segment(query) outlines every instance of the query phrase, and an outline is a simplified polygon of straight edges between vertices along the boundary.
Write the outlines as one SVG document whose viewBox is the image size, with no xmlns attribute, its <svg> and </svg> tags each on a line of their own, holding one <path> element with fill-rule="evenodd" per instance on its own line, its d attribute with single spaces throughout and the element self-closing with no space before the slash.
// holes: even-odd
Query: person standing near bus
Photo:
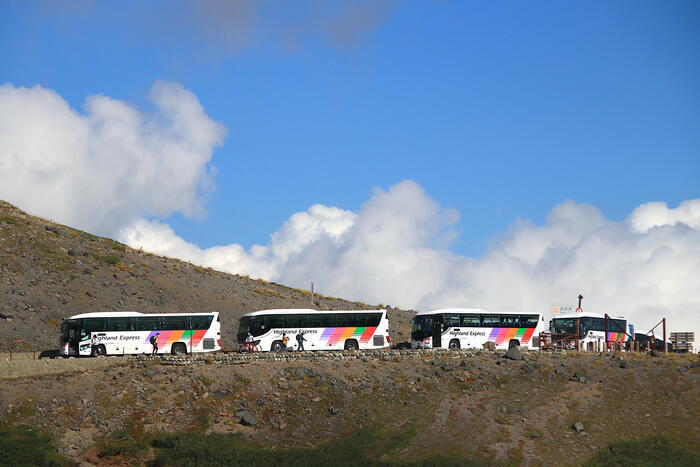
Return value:
<svg viewBox="0 0 700 467">
<path fill-rule="evenodd" d="M 153 347 L 152 350 L 152 355 L 153 355 L 157 354 L 158 350 L 158 339 L 159 333 L 156 333 L 155 335 L 151 337 L 151 343 Z"/>
<path fill-rule="evenodd" d="M 91 354 L 94 356 L 98 356 L 99 354 L 97 334 L 93 334 L 91 340 Z"/>
<path fill-rule="evenodd" d="M 304 347 L 303 344 L 305 340 L 304 335 L 303 337 L 303 332 L 299 332 L 296 336 L 296 338 L 298 345 L 297 350 L 300 351 L 304 351 Z"/>
<path fill-rule="evenodd" d="M 282 340 L 283 347 L 285 351 L 288 349 L 288 343 L 289 341 L 287 336 L 286 333 L 283 333 Z"/>
</svg>

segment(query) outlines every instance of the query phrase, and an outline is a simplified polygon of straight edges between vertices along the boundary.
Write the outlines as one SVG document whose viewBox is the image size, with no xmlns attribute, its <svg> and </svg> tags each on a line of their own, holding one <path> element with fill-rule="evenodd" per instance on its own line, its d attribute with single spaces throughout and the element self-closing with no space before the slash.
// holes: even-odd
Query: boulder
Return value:
<svg viewBox="0 0 700 467">
<path fill-rule="evenodd" d="M 571 428 L 578 433 L 580 433 L 584 431 L 584 427 L 583 423 L 579 422 L 575 422 L 572 426 Z"/>
<path fill-rule="evenodd" d="M 254 426 L 258 424 L 258 420 L 251 412 L 245 409 L 241 409 L 236 412 L 236 416 L 239 420 L 239 423 L 245 426 Z"/>
<path fill-rule="evenodd" d="M 509 349 L 503 356 L 504 358 L 512 360 L 523 360 L 523 356 L 519 348 L 520 347 L 514 346 Z"/>
<path fill-rule="evenodd" d="M 496 346 L 495 342 L 491 341 L 486 341 L 482 346 L 484 350 L 494 351 L 496 350 Z"/>
</svg>

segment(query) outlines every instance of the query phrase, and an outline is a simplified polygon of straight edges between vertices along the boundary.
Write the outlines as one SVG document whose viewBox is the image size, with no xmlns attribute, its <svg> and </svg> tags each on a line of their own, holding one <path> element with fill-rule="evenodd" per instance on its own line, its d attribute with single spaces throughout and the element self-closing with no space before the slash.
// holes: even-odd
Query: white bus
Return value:
<svg viewBox="0 0 700 467">
<path fill-rule="evenodd" d="M 308 309 L 275 309 L 257 311 L 245 314 L 240 319 L 238 337 L 239 346 L 243 345 L 249 333 L 259 344 L 255 347 L 263 351 L 299 350 L 296 336 L 301 333 L 304 337 L 303 350 L 337 350 L 380 349 L 390 345 L 389 326 L 386 310 L 382 309 L 376 310 L 319 311 Z M 283 333 L 289 340 L 286 350 L 282 343 Z"/>
<path fill-rule="evenodd" d="M 539 348 L 539 333 L 545 329 L 544 317 L 539 313 L 524 313 L 501 311 L 491 312 L 473 308 L 453 308 L 449 309 L 441 309 L 416 313 L 413 319 L 411 348 L 434 348 L 457 349 L 480 348 L 487 342 L 494 342 L 497 348 L 509 348 L 515 345 L 531 348 Z"/>
<path fill-rule="evenodd" d="M 61 326 L 60 353 L 64 356 L 90 356 L 140 354 L 152 353 L 153 347 L 151 339 L 157 334 L 158 353 L 184 354 L 216 351 L 221 349 L 220 323 L 218 313 L 191 313 L 147 314 L 136 312 L 95 312 L 76 315 L 64 320 Z M 92 336 L 96 337 L 96 345 L 92 344 Z"/>
<path fill-rule="evenodd" d="M 626 317 L 608 317 L 607 324 L 607 335 L 605 315 L 585 312 L 575 312 L 556 315 L 550 322 L 550 330 L 553 340 L 557 340 L 557 335 L 571 335 L 571 337 L 559 343 L 559 347 L 575 349 L 576 323 L 579 322 L 579 334 L 580 350 L 597 351 L 602 351 L 607 348 L 624 347 L 628 338 Z"/>
</svg>

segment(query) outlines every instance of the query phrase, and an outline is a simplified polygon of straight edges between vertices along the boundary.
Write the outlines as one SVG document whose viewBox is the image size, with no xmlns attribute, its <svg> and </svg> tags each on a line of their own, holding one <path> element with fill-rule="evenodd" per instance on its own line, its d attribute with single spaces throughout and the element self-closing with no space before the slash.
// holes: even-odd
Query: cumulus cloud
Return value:
<svg viewBox="0 0 700 467">
<path fill-rule="evenodd" d="M 124 230 L 121 238 L 133 246 L 188 260 L 222 270 L 305 287 L 313 280 L 324 293 L 376 303 L 422 309 L 437 307 L 463 306 L 547 312 L 552 305 L 572 305 L 579 292 L 584 293 L 586 310 L 629 317 L 640 328 L 649 328 L 664 316 L 669 317 L 671 329 L 700 329 L 700 227 L 697 216 L 700 199 L 686 201 L 673 210 L 660 203 L 649 203 L 638 207 L 622 222 L 609 221 L 596 207 L 568 201 L 554 207 L 543 226 L 519 219 L 482 258 L 469 258 L 457 255 L 447 250 L 458 214 L 440 206 L 415 182 L 404 181 L 384 191 L 379 189 L 358 213 L 317 205 L 293 216 L 272 236 L 269 245 L 255 246 L 248 250 L 236 244 L 203 250 L 178 238 L 170 228 L 160 223 L 139 222 Z"/>
<path fill-rule="evenodd" d="M 84 114 L 75 110 L 56 92 L 39 86 L 24 88 L 6 84 L 0 88 L 0 197 L 29 211 L 79 228 L 106 235 L 114 234 L 118 229 L 144 215 L 167 216 L 174 212 L 181 212 L 188 216 L 202 215 L 206 194 L 212 187 L 213 167 L 209 164 L 214 148 L 220 144 L 225 134 L 225 128 L 208 117 L 195 95 L 177 84 L 160 82 L 153 86 L 150 97 L 156 109 L 152 114 L 143 113 L 124 102 L 100 95 L 87 98 Z"/>
<path fill-rule="evenodd" d="M 700 329 L 700 199 L 688 200 L 673 208 L 657 202 L 640 205 L 622 222 L 609 221 L 596 207 L 568 201 L 555 206 L 542 226 L 518 219 L 481 258 L 462 257 L 449 250 L 458 214 L 437 204 L 416 182 L 404 181 L 384 190 L 378 189 L 357 213 L 320 204 L 293 215 L 273 234 L 267 244 L 245 248 L 236 243 L 204 249 L 182 239 L 165 222 L 145 218 L 166 217 L 176 211 L 192 217 L 202 213 L 206 194 L 212 185 L 211 155 L 226 133 L 224 127 L 209 118 L 195 96 L 177 84 L 157 83 L 150 92 L 156 111 L 147 114 L 123 102 L 103 96 L 88 97 L 83 113 L 73 109 L 57 93 L 41 87 L 23 88 L 0 85 L 0 197 L 38 215 L 100 234 L 115 235 L 129 245 L 224 271 L 305 287 L 313 280 L 323 293 L 370 302 L 418 309 L 459 306 L 546 312 L 553 305 L 570 305 L 578 293 L 584 293 L 586 310 L 627 316 L 640 328 L 648 328 L 666 315 L 673 330 Z"/>
</svg>

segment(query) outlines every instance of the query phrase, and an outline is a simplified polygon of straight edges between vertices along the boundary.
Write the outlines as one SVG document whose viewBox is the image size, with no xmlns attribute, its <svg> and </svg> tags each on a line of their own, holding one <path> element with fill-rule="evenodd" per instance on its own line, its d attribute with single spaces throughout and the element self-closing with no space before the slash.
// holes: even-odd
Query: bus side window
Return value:
<svg viewBox="0 0 700 467">
<path fill-rule="evenodd" d="M 107 318 L 84 318 L 82 325 L 83 330 L 87 333 L 96 332 L 103 332 L 107 330 Z"/>
<path fill-rule="evenodd" d="M 164 318 L 164 330 L 182 330 L 187 329 L 186 319 L 184 317 L 174 316 L 168 316 Z"/>
<path fill-rule="evenodd" d="M 134 330 L 140 331 L 151 330 L 155 330 L 159 328 L 157 328 L 158 322 L 158 318 L 150 317 L 135 317 L 134 320 Z"/>
<path fill-rule="evenodd" d="M 537 326 L 538 322 L 538 316 L 536 315 L 522 315 L 521 318 L 521 327 L 528 328 L 534 328 Z"/>
<path fill-rule="evenodd" d="M 462 314 L 461 317 L 461 326 L 468 327 L 480 327 L 481 323 L 480 322 L 479 315 L 473 314 Z"/>
<path fill-rule="evenodd" d="M 499 315 L 488 315 L 484 314 L 486 315 L 480 315 L 481 319 L 482 327 L 501 327 L 501 323 Z"/>
<path fill-rule="evenodd" d="M 197 330 L 205 330 L 209 328 L 213 319 L 213 316 L 192 316 L 192 329 Z"/>
<path fill-rule="evenodd" d="M 324 319 L 324 315 L 320 314 L 310 314 L 309 316 L 308 314 L 309 320 L 309 327 L 316 328 L 326 327 L 325 321 Z"/>
<path fill-rule="evenodd" d="M 446 314 L 448 315 L 444 315 L 443 322 L 444 322 L 444 326 L 445 328 L 450 327 L 459 327 L 460 325 L 460 316 L 457 314 Z"/>
<path fill-rule="evenodd" d="M 129 331 L 133 330 L 133 319 L 130 317 L 110 317 L 109 320 L 108 331 Z"/>
</svg>

